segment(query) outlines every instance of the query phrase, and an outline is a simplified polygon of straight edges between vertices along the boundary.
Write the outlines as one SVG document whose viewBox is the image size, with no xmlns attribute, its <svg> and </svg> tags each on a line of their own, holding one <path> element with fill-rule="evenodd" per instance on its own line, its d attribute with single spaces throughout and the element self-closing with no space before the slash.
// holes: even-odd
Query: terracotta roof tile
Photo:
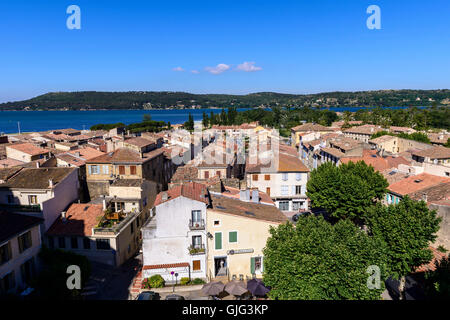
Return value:
<svg viewBox="0 0 450 320">
<path fill-rule="evenodd" d="M 432 175 L 425 173 L 423 173 L 418 175 L 412 176 L 398 182 L 391 184 L 388 188 L 388 190 L 394 193 L 401 195 L 407 195 L 442 183 L 446 183 L 450 181 L 450 178 Z"/>
<path fill-rule="evenodd" d="M 176 268 L 185 267 L 189 267 L 189 263 L 185 262 L 181 263 L 164 264 L 152 265 L 144 265 L 142 269 L 144 270 L 159 269 L 165 269 Z"/>
<path fill-rule="evenodd" d="M 421 157 L 426 157 L 432 159 L 450 159 L 450 148 L 445 147 L 441 146 L 435 146 L 433 147 L 425 150 L 417 151 L 413 151 L 412 154 Z"/>
<path fill-rule="evenodd" d="M 8 146 L 7 148 L 9 148 L 17 150 L 28 154 L 34 156 L 34 155 L 47 154 L 49 153 L 49 150 L 38 147 L 30 143 L 25 143 L 21 144 L 13 144 Z"/>
<path fill-rule="evenodd" d="M 160 192 L 156 197 L 154 206 L 156 206 L 168 201 L 172 200 L 181 196 L 194 200 L 208 204 L 209 200 L 207 196 L 208 192 L 205 185 L 200 183 L 192 182 L 184 183 L 180 185 L 174 187 L 166 191 Z M 167 200 L 163 201 L 163 195 L 165 192 L 167 195 Z"/>
</svg>

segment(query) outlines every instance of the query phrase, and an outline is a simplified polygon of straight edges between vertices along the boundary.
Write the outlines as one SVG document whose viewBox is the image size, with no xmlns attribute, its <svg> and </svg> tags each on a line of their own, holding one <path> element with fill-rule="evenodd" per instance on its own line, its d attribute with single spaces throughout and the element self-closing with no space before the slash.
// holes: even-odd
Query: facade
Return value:
<svg viewBox="0 0 450 320">
<path fill-rule="evenodd" d="M 372 135 L 383 130 L 380 126 L 371 125 L 367 124 L 367 125 L 356 126 L 343 130 L 344 135 L 347 137 L 363 142 L 368 143 L 369 140 Z"/>
<path fill-rule="evenodd" d="M 30 143 L 24 143 L 22 144 L 13 144 L 6 147 L 6 154 L 8 158 L 24 162 L 30 162 L 35 160 L 44 159 L 48 159 L 50 156 L 50 151 L 36 146 Z"/>
<path fill-rule="evenodd" d="M 41 248 L 41 240 L 40 225 L 43 219 L 24 215 L 7 212 L 0 212 L 0 298 L 2 294 L 16 294 L 26 289 L 38 270 L 39 265 L 38 254 Z"/>
<path fill-rule="evenodd" d="M 291 128 L 291 146 L 299 148 L 302 142 L 306 142 L 314 140 L 319 138 L 320 136 L 334 131 L 334 129 L 317 124 L 313 123 L 307 123 Z"/>
<path fill-rule="evenodd" d="M 284 222 L 288 219 L 274 206 L 260 203 L 256 201 L 243 200 L 215 194 L 211 196 L 212 206 L 207 209 L 207 230 L 211 236 L 207 240 L 207 258 L 208 268 L 207 272 L 209 281 L 215 278 L 225 277 L 230 280 L 237 279 L 248 279 L 254 277 L 261 277 L 264 270 L 264 263 L 263 250 L 270 235 L 269 230 L 271 226 L 275 227 Z"/>
<path fill-rule="evenodd" d="M 275 170 L 266 168 L 260 164 L 252 165 L 247 160 L 246 170 L 247 188 L 255 188 L 269 195 L 281 211 L 292 212 L 304 211 L 308 209 L 308 200 L 306 194 L 306 187 L 309 170 L 297 156 L 280 151 L 278 159 L 278 168 Z M 294 152 L 296 154 L 295 149 L 291 148 Z"/>
<path fill-rule="evenodd" d="M 207 274 L 206 257 L 207 248 L 206 243 L 207 234 L 206 229 L 206 209 L 210 202 L 208 191 L 204 185 L 193 182 L 177 186 L 158 194 L 153 211 L 153 218 L 142 228 L 143 246 L 143 277 L 147 278 L 159 273 L 170 284 L 173 280 L 172 271 L 177 272 L 179 277 L 200 278 L 206 278 Z"/>
<path fill-rule="evenodd" d="M 12 212 L 20 213 L 45 219 L 42 225 L 44 233 L 58 217 L 60 213 L 72 203 L 78 199 L 79 189 L 78 172 L 78 168 L 24 168 L 5 182 L 6 183 L 0 184 L 0 209 Z"/>
</svg>

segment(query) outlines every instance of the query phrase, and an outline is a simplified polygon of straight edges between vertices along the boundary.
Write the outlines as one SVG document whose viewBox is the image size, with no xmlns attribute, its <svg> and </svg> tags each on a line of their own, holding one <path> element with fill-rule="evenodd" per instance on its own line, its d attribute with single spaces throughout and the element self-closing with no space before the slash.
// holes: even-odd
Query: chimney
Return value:
<svg viewBox="0 0 450 320">
<path fill-rule="evenodd" d="M 62 221 L 65 223 L 67 221 L 66 216 L 66 211 L 62 211 L 61 213 Z"/>
<path fill-rule="evenodd" d="M 49 188 L 53 188 L 54 184 L 53 185 L 53 180 L 51 179 L 49 179 Z"/>
<path fill-rule="evenodd" d="M 427 202 L 427 195 L 425 192 L 422 196 L 422 200 L 425 202 Z"/>
<path fill-rule="evenodd" d="M 167 201 L 168 200 L 168 196 L 167 192 L 163 192 L 162 195 L 162 201 Z"/>
<path fill-rule="evenodd" d="M 252 202 L 255 203 L 259 203 L 259 190 L 257 189 L 253 189 L 252 192 Z"/>
<path fill-rule="evenodd" d="M 103 206 L 103 210 L 106 210 L 107 209 L 107 205 L 106 200 L 104 195 L 103 198 L 102 202 Z"/>
<path fill-rule="evenodd" d="M 246 189 L 244 190 L 240 190 L 240 200 L 243 201 L 249 201 L 250 199 L 250 193 L 249 195 L 250 191 Z"/>
<path fill-rule="evenodd" d="M 75 155 L 76 157 L 80 157 L 80 152 L 76 152 Z"/>
<path fill-rule="evenodd" d="M 36 163 L 36 168 L 40 168 L 40 164 L 38 160 Z"/>
</svg>

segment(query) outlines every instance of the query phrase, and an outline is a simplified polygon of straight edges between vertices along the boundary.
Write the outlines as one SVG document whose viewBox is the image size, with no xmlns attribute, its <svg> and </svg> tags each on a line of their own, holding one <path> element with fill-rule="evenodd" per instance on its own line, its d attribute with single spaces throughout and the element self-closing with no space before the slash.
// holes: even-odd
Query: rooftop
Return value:
<svg viewBox="0 0 450 320">
<path fill-rule="evenodd" d="M 47 232 L 47 235 L 55 235 L 78 236 L 92 236 L 92 230 L 99 222 L 104 213 L 102 204 L 72 204 L 66 212 L 66 221 L 63 221 L 61 216 L 54 222 Z"/>
<path fill-rule="evenodd" d="M 9 148 L 14 149 L 28 154 L 32 156 L 36 155 L 47 154 L 49 153 L 49 150 L 42 148 L 36 146 L 30 143 L 24 143 L 20 144 L 12 144 L 6 147 Z"/>
<path fill-rule="evenodd" d="M 26 215 L 0 211 L 0 243 L 4 242 L 21 233 L 43 222 L 43 219 L 36 217 Z"/>
<path fill-rule="evenodd" d="M 422 173 L 422 174 L 411 176 L 393 184 L 389 185 L 388 190 L 392 192 L 403 196 L 405 195 L 412 194 L 421 190 L 427 189 L 427 188 L 438 185 L 442 183 L 448 183 L 450 180 L 450 178 L 431 175 L 426 173 Z"/>
<path fill-rule="evenodd" d="M 331 128 L 323 126 L 319 124 L 313 123 L 307 123 L 291 128 L 291 131 L 297 132 L 312 131 L 320 132 L 323 131 L 334 131 Z"/>
<path fill-rule="evenodd" d="M 144 153 L 142 158 L 140 153 L 136 151 L 132 150 L 128 148 L 120 148 L 116 150 L 91 159 L 86 162 L 89 163 L 119 163 L 123 162 L 130 163 L 135 163 L 140 164 L 150 160 L 154 158 L 159 155 L 165 152 L 160 148 L 147 153 Z"/>
<path fill-rule="evenodd" d="M 346 133 L 351 133 L 360 134 L 371 135 L 383 130 L 381 127 L 373 125 L 366 124 L 366 125 L 357 126 L 349 128 L 343 131 Z"/>
<path fill-rule="evenodd" d="M 190 182 L 188 183 L 184 183 L 180 185 L 174 187 L 166 191 L 160 192 L 156 197 L 155 201 L 154 206 L 157 206 L 165 202 L 172 200 L 181 196 L 197 201 L 202 202 L 209 204 L 208 193 L 206 186 L 202 184 L 194 182 Z M 163 195 L 168 195 L 166 200 L 163 199 Z"/>
<path fill-rule="evenodd" d="M 234 215 L 247 218 L 261 220 L 269 222 L 279 223 L 283 223 L 287 221 L 287 217 L 275 206 L 268 205 L 259 203 L 245 202 L 229 197 L 212 194 L 211 197 L 212 202 L 212 206 L 211 210 L 221 213 Z"/>
<path fill-rule="evenodd" d="M 432 159 L 450 159 L 450 148 L 445 147 L 441 146 L 435 146 L 433 147 L 425 150 L 417 151 L 412 152 L 412 154 L 420 157 L 424 157 Z"/>
<path fill-rule="evenodd" d="M 57 168 L 24 168 L 13 177 L 9 179 L 6 183 L 0 185 L 0 188 L 8 188 L 31 189 L 50 189 L 49 180 L 53 180 L 53 185 L 55 186 L 63 180 L 72 172 L 77 169 L 73 168 L 67 168 L 59 167 Z"/>
</svg>

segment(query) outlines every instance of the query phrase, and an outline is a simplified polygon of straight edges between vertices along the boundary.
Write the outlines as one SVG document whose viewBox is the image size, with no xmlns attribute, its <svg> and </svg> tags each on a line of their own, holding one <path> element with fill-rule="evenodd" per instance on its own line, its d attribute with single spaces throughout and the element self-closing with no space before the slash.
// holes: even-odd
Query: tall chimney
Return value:
<svg viewBox="0 0 450 320">
<path fill-rule="evenodd" d="M 40 164 L 38 160 L 36 163 L 36 168 L 40 168 Z"/>
<path fill-rule="evenodd" d="M 422 200 L 425 202 L 427 202 L 427 195 L 425 192 L 422 196 Z"/>
<path fill-rule="evenodd" d="M 105 196 L 103 196 L 102 205 L 103 203 L 103 210 L 106 210 L 107 208 L 107 206 Z"/>
<path fill-rule="evenodd" d="M 49 179 L 49 188 L 53 188 L 54 184 L 53 185 L 53 180 L 51 179 Z"/>
</svg>

